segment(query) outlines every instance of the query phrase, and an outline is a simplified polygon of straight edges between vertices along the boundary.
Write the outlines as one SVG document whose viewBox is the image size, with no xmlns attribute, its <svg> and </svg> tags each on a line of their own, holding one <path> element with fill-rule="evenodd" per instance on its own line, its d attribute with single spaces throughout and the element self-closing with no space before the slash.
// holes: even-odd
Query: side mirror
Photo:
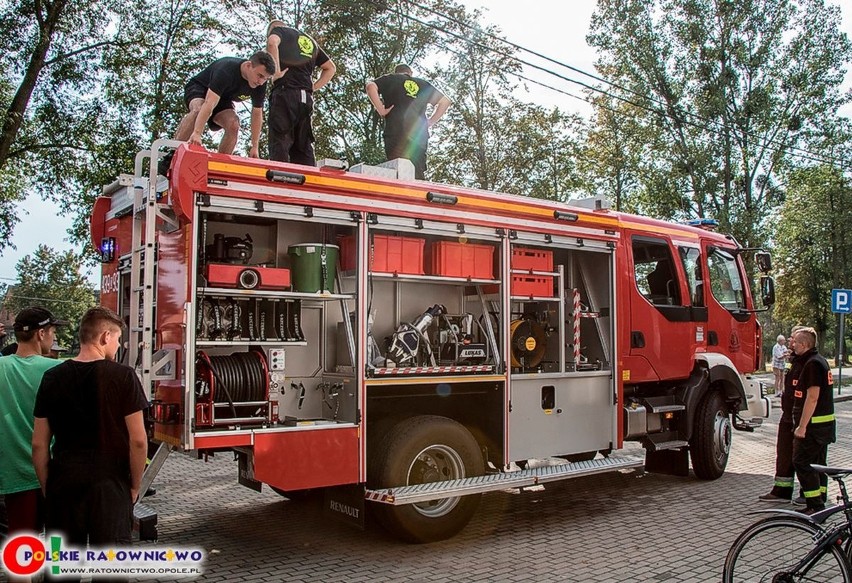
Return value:
<svg viewBox="0 0 852 583">
<path fill-rule="evenodd" d="M 766 252 L 757 252 L 754 256 L 755 262 L 760 272 L 767 273 L 771 271 L 772 269 L 771 255 Z"/>
<path fill-rule="evenodd" d="M 762 301 L 763 306 L 766 307 L 772 306 L 775 302 L 775 292 L 774 279 L 769 276 L 761 276 L 759 282 Z"/>
</svg>

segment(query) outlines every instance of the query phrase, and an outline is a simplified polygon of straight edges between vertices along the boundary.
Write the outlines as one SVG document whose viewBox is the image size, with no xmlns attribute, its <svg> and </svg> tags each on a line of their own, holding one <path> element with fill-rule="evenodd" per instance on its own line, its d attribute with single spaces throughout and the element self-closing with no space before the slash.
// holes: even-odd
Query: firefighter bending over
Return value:
<svg viewBox="0 0 852 583">
<path fill-rule="evenodd" d="M 264 84 L 275 72 L 275 63 L 271 56 L 263 51 L 258 51 L 248 60 L 231 57 L 218 59 L 189 80 L 185 88 L 184 98 L 188 111 L 180 123 L 174 139 L 200 145 L 206 123 L 214 132 L 224 128 L 224 135 L 219 145 L 218 152 L 232 154 L 236 145 L 240 128 L 240 121 L 233 104 L 251 99 L 251 142 L 250 157 L 258 157 L 259 139 L 263 121 L 263 109 L 266 89 Z"/>
</svg>

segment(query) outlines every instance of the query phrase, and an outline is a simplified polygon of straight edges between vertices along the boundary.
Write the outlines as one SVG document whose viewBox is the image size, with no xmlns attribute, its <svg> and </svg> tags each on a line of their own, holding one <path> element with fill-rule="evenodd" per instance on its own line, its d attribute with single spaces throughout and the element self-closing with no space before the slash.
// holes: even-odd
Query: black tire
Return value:
<svg viewBox="0 0 852 583">
<path fill-rule="evenodd" d="M 806 572 L 788 573 L 791 569 L 814 548 L 814 534 L 820 530 L 807 520 L 793 516 L 773 516 L 753 524 L 738 537 L 728 552 L 723 569 L 723 583 L 770 582 L 816 581 L 851 583 L 852 574 L 841 549 L 836 545 L 831 546 Z"/>
<path fill-rule="evenodd" d="M 717 479 L 723 475 L 729 458 L 733 429 L 729 414 L 723 398 L 719 391 L 710 391 L 703 399 L 697 409 L 692 439 L 690 441 L 690 452 L 693 470 L 698 478 L 708 480 Z"/>
<path fill-rule="evenodd" d="M 398 423 L 387 434 L 369 460 L 368 481 L 371 488 L 383 488 L 432 482 L 483 475 L 485 470 L 482 453 L 475 439 L 464 426 L 447 418 L 435 416 L 420 416 Z M 421 543 L 438 541 L 452 537 L 467 525 L 479 505 L 481 494 L 471 495 L 397 506 L 382 504 L 371 504 L 371 510 L 377 519 L 389 532 L 408 542 Z"/>
</svg>

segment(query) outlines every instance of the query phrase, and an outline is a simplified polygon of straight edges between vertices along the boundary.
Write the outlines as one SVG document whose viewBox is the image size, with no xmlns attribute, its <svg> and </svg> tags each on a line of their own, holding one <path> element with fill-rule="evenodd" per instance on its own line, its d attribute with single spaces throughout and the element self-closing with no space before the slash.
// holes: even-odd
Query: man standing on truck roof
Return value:
<svg viewBox="0 0 852 583">
<path fill-rule="evenodd" d="M 215 61 L 188 81 L 185 87 L 184 97 L 188 112 L 180 123 L 174 139 L 200 145 L 206 123 L 214 132 L 224 128 L 224 135 L 219 145 L 218 152 L 232 154 L 236 145 L 240 128 L 240 121 L 233 104 L 250 99 L 252 103 L 251 120 L 251 145 L 249 157 L 258 157 L 259 140 L 263 119 L 263 108 L 265 97 L 265 83 L 275 73 L 275 63 L 270 55 L 263 51 L 258 51 L 247 60 L 233 57 L 225 57 Z"/>
<path fill-rule="evenodd" d="M 315 166 L 315 156 L 313 144 L 312 116 L 314 106 L 313 93 L 326 85 L 335 76 L 336 66 L 318 42 L 308 35 L 287 25 L 282 20 L 272 20 L 267 27 L 267 51 L 273 58 L 275 65 L 269 111 L 269 156 L 271 160 Z M 313 75 L 315 68 L 320 68 L 320 77 L 314 82 Z"/>
<path fill-rule="evenodd" d="M 444 94 L 427 81 L 413 76 L 412 69 L 407 65 L 401 64 L 396 66 L 394 73 L 384 75 L 366 84 L 366 92 L 377 113 L 384 119 L 384 139 L 386 156 L 388 160 L 403 158 L 410 160 L 415 168 L 415 178 L 423 180 L 426 168 L 426 154 L 429 136 L 429 129 L 438 122 L 452 103 Z M 425 116 L 430 105 L 434 107 L 430 116 Z"/>
<path fill-rule="evenodd" d="M 836 440 L 836 425 L 834 412 L 833 385 L 830 369 L 826 361 L 816 350 L 817 335 L 813 328 L 804 328 L 794 333 L 794 350 L 796 355 L 804 359 L 801 371 L 792 382 L 794 400 L 793 405 L 793 419 L 795 425 L 793 451 L 793 462 L 807 507 L 805 513 L 810 514 L 824 509 L 827 496 L 827 475 L 816 472 L 810 465 L 815 464 L 826 465 L 828 444 Z"/>
</svg>

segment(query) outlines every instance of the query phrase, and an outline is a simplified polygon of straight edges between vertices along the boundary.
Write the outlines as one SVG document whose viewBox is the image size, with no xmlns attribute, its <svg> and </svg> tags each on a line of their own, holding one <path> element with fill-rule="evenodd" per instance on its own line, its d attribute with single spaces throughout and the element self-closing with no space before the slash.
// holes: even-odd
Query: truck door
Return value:
<svg viewBox="0 0 852 583">
<path fill-rule="evenodd" d="M 742 264 L 733 248 L 727 249 L 705 241 L 705 252 L 710 293 L 707 299 L 708 311 L 707 351 L 722 353 L 729 357 L 739 372 L 751 372 L 754 367 L 754 360 L 756 325 L 753 314 L 747 311 L 749 309 L 745 275 Z"/>
<path fill-rule="evenodd" d="M 670 241 L 661 238 L 634 234 L 631 238 L 633 282 L 627 293 L 630 299 L 630 357 L 641 357 L 640 361 L 631 362 L 632 374 L 631 381 L 641 382 L 657 378 L 663 379 L 687 378 L 692 370 L 695 325 L 692 321 L 692 312 L 684 286 L 681 262 L 676 257 Z M 648 365 L 644 371 L 640 363 Z"/>
</svg>

